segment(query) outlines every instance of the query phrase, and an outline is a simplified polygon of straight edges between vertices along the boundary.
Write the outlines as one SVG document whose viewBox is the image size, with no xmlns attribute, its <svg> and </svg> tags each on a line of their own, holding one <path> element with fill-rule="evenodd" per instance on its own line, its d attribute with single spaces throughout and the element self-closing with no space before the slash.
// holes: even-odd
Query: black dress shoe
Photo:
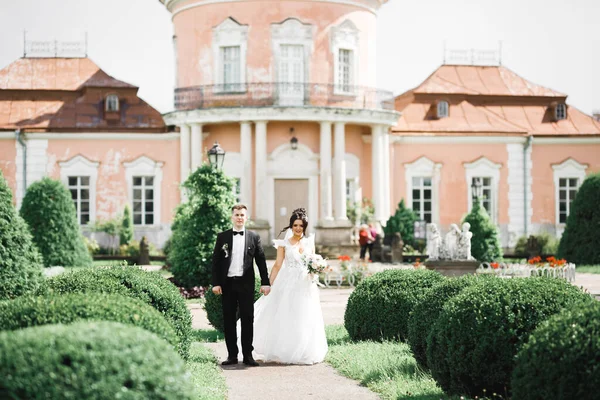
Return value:
<svg viewBox="0 0 600 400">
<path fill-rule="evenodd" d="M 243 363 L 248 366 L 259 366 L 258 362 L 254 360 L 254 359 L 250 357 L 251 358 L 244 358 Z"/>
<path fill-rule="evenodd" d="M 238 360 L 236 359 L 228 358 L 228 359 L 222 362 L 221 365 L 225 366 L 229 365 L 233 365 L 238 364 Z"/>
</svg>

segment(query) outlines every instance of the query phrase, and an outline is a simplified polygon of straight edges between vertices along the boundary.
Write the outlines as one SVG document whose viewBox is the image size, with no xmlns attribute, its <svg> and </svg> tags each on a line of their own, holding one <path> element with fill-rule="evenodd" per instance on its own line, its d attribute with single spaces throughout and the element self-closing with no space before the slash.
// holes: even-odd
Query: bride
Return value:
<svg viewBox="0 0 600 400">
<path fill-rule="evenodd" d="M 289 224 L 282 232 L 287 230 L 284 240 L 275 240 L 274 244 L 277 249 L 277 259 L 272 269 L 270 278 L 271 290 L 268 296 L 263 296 L 254 303 L 254 357 L 267 362 L 276 362 L 288 364 L 311 364 L 323 362 L 328 349 L 318 289 L 313 276 L 309 274 L 301 259 L 302 254 L 315 254 L 314 235 L 306 236 L 308 222 L 305 209 L 300 208 L 293 211 Z"/>
</svg>

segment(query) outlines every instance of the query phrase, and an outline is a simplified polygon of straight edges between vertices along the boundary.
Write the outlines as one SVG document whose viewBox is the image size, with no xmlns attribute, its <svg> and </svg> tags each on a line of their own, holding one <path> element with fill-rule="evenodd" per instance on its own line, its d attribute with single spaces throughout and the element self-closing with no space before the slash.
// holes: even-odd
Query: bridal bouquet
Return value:
<svg viewBox="0 0 600 400">
<path fill-rule="evenodd" d="M 328 266 L 326 261 L 321 255 L 315 254 L 304 254 L 300 257 L 302 262 L 310 274 L 318 274 L 324 272 Z"/>
</svg>

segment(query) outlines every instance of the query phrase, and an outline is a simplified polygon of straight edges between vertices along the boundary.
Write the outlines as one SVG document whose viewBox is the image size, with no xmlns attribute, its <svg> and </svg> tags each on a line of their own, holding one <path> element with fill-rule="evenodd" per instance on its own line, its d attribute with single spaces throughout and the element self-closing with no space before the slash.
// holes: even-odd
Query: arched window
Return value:
<svg viewBox="0 0 600 400">
<path fill-rule="evenodd" d="M 449 111 L 449 105 L 447 101 L 439 101 L 437 104 L 437 118 L 443 118 L 448 117 Z"/>
<path fill-rule="evenodd" d="M 113 94 L 106 96 L 105 105 L 105 111 L 108 112 L 118 112 L 119 110 L 119 99 L 117 95 Z"/>
</svg>

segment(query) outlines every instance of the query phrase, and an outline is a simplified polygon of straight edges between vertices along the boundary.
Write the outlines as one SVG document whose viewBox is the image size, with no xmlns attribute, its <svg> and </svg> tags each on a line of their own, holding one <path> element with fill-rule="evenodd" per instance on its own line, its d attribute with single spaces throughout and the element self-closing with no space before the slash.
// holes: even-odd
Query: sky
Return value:
<svg viewBox="0 0 600 400">
<path fill-rule="evenodd" d="M 567 103 L 589 114 L 600 108 L 600 0 L 390 0 L 379 11 L 377 37 L 377 86 L 398 95 L 417 86 L 443 63 L 443 49 L 497 49 L 501 41 L 502 64 L 533 83 L 545 86 L 568 95 Z M 139 86 L 139 96 L 163 113 L 173 110 L 174 62 L 172 41 L 173 29 L 170 14 L 158 0 L 0 0 L 0 69 L 23 56 L 23 30 L 31 40 L 83 40 L 87 32 L 89 57 L 109 74 L 120 80 Z"/>
</svg>

